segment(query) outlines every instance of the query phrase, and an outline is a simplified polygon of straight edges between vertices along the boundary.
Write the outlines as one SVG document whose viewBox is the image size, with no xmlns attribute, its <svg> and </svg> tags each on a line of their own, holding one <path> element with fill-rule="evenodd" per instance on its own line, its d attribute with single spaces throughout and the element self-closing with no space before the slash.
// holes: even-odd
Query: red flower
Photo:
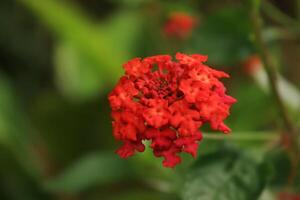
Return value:
<svg viewBox="0 0 300 200">
<path fill-rule="evenodd" d="M 202 135 L 199 129 L 204 123 L 209 123 L 212 129 L 222 131 L 227 134 L 230 130 L 223 122 L 229 114 L 230 106 L 237 100 L 225 94 L 226 89 L 218 78 L 229 77 L 226 73 L 212 69 L 203 63 L 207 60 L 207 56 L 197 55 L 188 56 L 177 52 L 176 57 L 178 62 L 172 60 L 171 56 L 165 55 L 154 56 L 143 59 L 135 58 L 124 65 L 126 74 L 121 78 L 115 88 L 109 95 L 109 99 L 112 110 L 113 126 L 113 134 L 116 139 L 123 141 L 123 146 L 116 152 L 123 158 L 133 155 L 135 151 L 143 152 L 145 148 L 142 140 L 151 140 L 151 146 L 156 157 L 164 157 L 163 165 L 166 167 L 173 167 L 181 161 L 178 154 L 181 152 L 186 152 L 196 157 L 198 146 L 198 142 L 202 139 Z"/>
<path fill-rule="evenodd" d="M 243 67 L 245 72 L 247 73 L 245 74 L 252 75 L 260 69 L 263 68 L 263 65 L 259 56 L 257 55 L 253 55 L 249 57 L 243 62 Z"/>
<path fill-rule="evenodd" d="M 163 33 L 168 37 L 172 37 L 182 39 L 188 38 L 190 35 L 193 29 L 196 25 L 196 20 L 193 16 L 187 15 L 189 14 L 179 12 L 175 12 L 170 15 L 164 26 Z"/>
<path fill-rule="evenodd" d="M 300 200 L 300 194 L 294 194 L 286 192 L 282 192 L 278 194 L 278 200 Z"/>
</svg>

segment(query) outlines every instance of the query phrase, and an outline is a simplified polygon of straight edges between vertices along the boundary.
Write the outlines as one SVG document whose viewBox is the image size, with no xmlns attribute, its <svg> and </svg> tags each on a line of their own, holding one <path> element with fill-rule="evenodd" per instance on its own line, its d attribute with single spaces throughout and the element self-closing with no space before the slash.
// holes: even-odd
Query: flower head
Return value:
<svg viewBox="0 0 300 200">
<path fill-rule="evenodd" d="M 173 14 L 172 12 L 165 24 L 164 27 L 163 31 L 166 36 L 169 37 L 181 39 L 185 39 L 189 37 L 193 29 L 196 25 L 196 20 L 194 17 L 182 12 L 174 12 Z"/>
<path fill-rule="evenodd" d="M 202 63 L 207 60 L 207 56 L 195 54 L 190 56 L 178 53 L 176 55 L 177 62 L 172 60 L 171 56 L 165 55 L 161 55 L 150 57 L 144 59 L 136 58 L 124 64 L 125 71 L 125 75 L 121 77 L 117 85 L 109 95 L 110 105 L 112 109 L 113 127 L 113 133 L 115 138 L 122 141 L 123 145 L 116 151 L 122 158 L 126 158 L 132 155 L 137 151 L 142 152 L 145 148 L 142 140 L 150 140 L 154 155 L 158 157 L 164 157 L 163 165 L 166 167 L 172 167 L 181 162 L 179 152 L 186 152 L 196 157 L 199 141 L 203 138 L 199 129 L 204 123 L 209 123 L 212 129 L 227 133 L 231 131 L 223 122 L 229 114 L 230 106 L 237 101 L 225 93 L 226 89 L 219 79 L 230 77 L 225 73 L 213 69 Z"/>
<path fill-rule="evenodd" d="M 254 75 L 257 71 L 263 68 L 263 64 L 262 64 L 261 60 L 258 55 L 253 55 L 249 57 L 244 61 L 243 62 L 243 66 L 244 70 L 246 73 L 246 74 L 250 75 Z"/>
<path fill-rule="evenodd" d="M 287 192 L 281 192 L 277 194 L 277 199 L 280 200 L 300 200 L 300 194 L 298 194 Z"/>
</svg>

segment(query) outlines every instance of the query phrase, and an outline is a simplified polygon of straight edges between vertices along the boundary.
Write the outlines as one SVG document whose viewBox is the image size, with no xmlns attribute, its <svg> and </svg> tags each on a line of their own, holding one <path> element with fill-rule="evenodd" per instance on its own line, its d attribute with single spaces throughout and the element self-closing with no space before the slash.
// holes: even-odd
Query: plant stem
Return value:
<svg viewBox="0 0 300 200">
<path fill-rule="evenodd" d="M 275 140 L 279 138 L 277 134 L 266 132 L 244 132 L 244 133 L 237 134 L 239 133 L 228 134 L 212 133 L 203 133 L 203 137 L 206 139 L 215 140 L 222 140 L 226 139 L 230 140 L 247 141 L 270 141 Z"/>
<path fill-rule="evenodd" d="M 273 64 L 272 59 L 271 61 L 271 56 L 267 48 L 267 47 L 262 38 L 261 23 L 261 19 L 260 15 L 258 11 L 254 10 L 252 13 L 252 20 L 254 31 L 255 40 L 257 44 L 257 47 L 259 51 L 261 59 L 264 65 L 264 67 L 267 73 L 273 95 L 277 105 L 284 125 L 286 129 L 288 134 L 293 135 L 291 136 L 296 137 L 296 130 L 291 121 L 287 110 L 279 93 L 277 82 L 277 77 L 278 77 L 276 68 Z"/>
<path fill-rule="evenodd" d="M 297 15 L 297 19 L 299 23 L 300 21 L 300 1 L 299 0 L 295 0 L 295 6 L 298 8 L 296 9 Z"/>
<path fill-rule="evenodd" d="M 261 59 L 264 65 L 264 67 L 268 76 L 269 82 L 271 87 L 271 91 L 274 97 L 275 102 L 276 102 L 279 113 L 285 129 L 285 133 L 290 143 L 289 151 L 293 167 L 291 175 L 293 178 L 289 179 L 290 184 L 293 180 L 296 172 L 299 160 L 298 156 L 299 151 L 297 141 L 297 131 L 293 124 L 291 120 L 288 112 L 279 93 L 277 82 L 278 74 L 277 70 L 272 61 L 271 56 L 268 50 L 267 46 L 262 37 L 262 28 L 261 24 L 262 20 L 260 13 L 260 9 L 254 7 L 251 11 L 251 16 L 256 45 L 260 54 Z"/>
<path fill-rule="evenodd" d="M 272 19 L 281 24 L 285 26 L 293 29 L 297 31 L 298 33 L 300 30 L 300 24 L 298 21 L 287 15 L 275 6 L 270 2 L 268 1 L 262 1 L 262 7 L 265 14 Z"/>
</svg>

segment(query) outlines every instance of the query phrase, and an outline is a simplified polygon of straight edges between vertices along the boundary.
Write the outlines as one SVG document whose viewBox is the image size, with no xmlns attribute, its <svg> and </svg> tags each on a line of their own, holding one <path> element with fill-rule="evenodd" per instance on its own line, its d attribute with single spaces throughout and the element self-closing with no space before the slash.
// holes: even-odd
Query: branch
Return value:
<svg viewBox="0 0 300 200">
<path fill-rule="evenodd" d="M 203 135 L 204 139 L 217 140 L 228 140 L 247 141 L 273 141 L 279 139 L 279 136 L 273 132 L 244 132 L 239 134 L 239 133 L 236 132 L 232 134 L 208 133 L 203 133 Z"/>
<path fill-rule="evenodd" d="M 267 73 L 271 88 L 271 90 L 274 96 L 276 102 L 283 122 L 286 129 L 288 133 L 292 135 L 296 134 L 296 130 L 291 121 L 287 110 L 279 93 L 277 82 L 277 70 L 273 63 L 271 59 L 271 56 L 262 38 L 261 23 L 261 18 L 259 12 L 254 10 L 253 12 L 252 10 L 252 24 L 253 24 L 255 40 L 257 44 L 257 47 L 259 51 L 261 59 L 264 65 L 265 69 Z"/>
<path fill-rule="evenodd" d="M 293 29 L 297 31 L 298 33 L 300 30 L 300 24 L 298 21 L 287 15 L 270 2 L 268 1 L 262 1 L 262 8 L 265 14 L 272 19 L 281 24 L 285 26 Z"/>
<path fill-rule="evenodd" d="M 291 174 L 289 178 L 289 183 L 293 182 L 299 161 L 298 154 L 299 156 L 299 151 L 297 139 L 297 130 L 294 126 L 292 121 L 287 110 L 279 93 L 277 82 L 278 74 L 277 70 L 271 59 L 271 55 L 268 50 L 267 46 L 262 37 L 262 28 L 261 24 L 262 20 L 260 13 L 260 7 L 253 6 L 251 12 L 251 16 L 255 40 L 259 53 L 265 69 L 267 73 L 270 84 L 271 91 L 274 97 L 275 102 L 276 102 L 279 113 L 285 129 L 285 133 L 287 136 L 291 145 L 289 151 L 293 167 Z"/>
</svg>

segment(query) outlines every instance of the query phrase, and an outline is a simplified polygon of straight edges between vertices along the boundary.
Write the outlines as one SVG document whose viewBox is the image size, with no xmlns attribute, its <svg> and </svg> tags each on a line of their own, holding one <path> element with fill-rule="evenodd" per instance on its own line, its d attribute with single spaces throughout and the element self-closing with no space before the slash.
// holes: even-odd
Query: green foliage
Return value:
<svg viewBox="0 0 300 200">
<path fill-rule="evenodd" d="M 208 16 L 207 19 L 201 21 L 199 27 L 194 35 L 194 37 L 191 42 L 191 47 L 194 52 L 200 52 L 209 55 L 209 62 L 211 63 L 218 64 L 223 66 L 235 64 L 235 63 L 239 62 L 251 53 L 253 49 L 250 39 L 250 33 L 251 27 L 247 13 L 246 8 L 239 6 L 232 7 L 227 7 L 219 10 L 212 15 Z"/>
<path fill-rule="evenodd" d="M 172 195 L 160 194 L 154 193 L 156 192 L 146 191 L 132 191 L 124 194 L 120 194 L 114 195 L 115 196 L 107 199 L 110 200 L 121 200 L 119 199 L 126 200 L 142 200 L 140 199 L 147 200 L 159 199 L 168 200 L 177 200 L 177 198 L 176 197 L 172 197 Z"/>
<path fill-rule="evenodd" d="M 275 114 L 273 108 L 274 105 L 272 101 L 264 91 L 256 85 L 252 83 L 249 79 L 247 80 L 238 79 L 233 85 L 232 93 L 234 93 L 234 95 L 239 101 L 233 106 L 232 111 L 231 117 L 227 120 L 232 130 L 236 131 L 255 130 L 259 130 L 263 129 L 266 124 L 270 124 L 274 118 Z M 260 114 L 257 114 L 259 110 Z"/>
<path fill-rule="evenodd" d="M 109 84 L 115 82 L 121 73 L 121 66 L 124 60 L 128 59 L 128 47 L 126 44 L 132 44 L 130 39 L 135 37 L 134 33 L 138 27 L 136 23 L 139 21 L 140 17 L 129 14 L 119 15 L 108 27 L 102 26 L 99 28 L 95 28 L 94 24 L 90 22 L 84 14 L 74 7 L 70 5 L 54 0 L 39 1 L 31 0 L 19 0 L 35 12 L 46 25 L 55 33 L 58 38 L 71 44 L 72 48 L 76 48 L 86 59 L 90 59 L 93 65 L 86 64 L 94 68 L 92 72 L 99 74 L 99 80 L 103 79 L 104 83 Z M 123 35 L 118 33 L 123 30 Z M 80 65 L 82 69 L 84 65 Z M 126 20 L 126 24 L 125 22 L 121 20 Z"/>
<path fill-rule="evenodd" d="M 253 200 L 258 198 L 266 185 L 269 174 L 267 164 L 257 163 L 256 161 L 240 152 L 227 149 L 223 149 L 219 151 L 202 157 L 197 161 L 187 177 L 183 190 L 183 200 L 221 200 Z"/>
<path fill-rule="evenodd" d="M 30 146 L 33 144 L 29 141 L 32 139 L 32 131 L 21 109 L 14 90 L 5 76 L 1 74 L 0 77 L 0 92 L 1 90 L 0 99 L 0 145 L 5 147 L 14 154 L 20 165 L 22 165 L 27 172 L 31 175 L 35 177 L 38 173 L 37 168 L 35 168 L 33 159 L 30 150 Z"/>
<path fill-rule="evenodd" d="M 86 58 L 70 45 L 65 44 L 57 45 L 55 57 L 56 67 L 56 76 L 58 88 L 60 89 L 65 96 L 72 100 L 82 100 L 91 98 L 98 94 L 103 88 L 104 86 L 103 80 L 100 73 L 95 70 L 95 65 L 89 62 L 90 60 Z"/>
<path fill-rule="evenodd" d="M 94 102 L 78 103 L 71 103 L 67 100 L 61 97 L 57 92 L 52 91 L 48 91 L 44 94 L 40 94 L 37 98 L 38 100 L 31 109 L 31 118 L 41 136 L 45 140 L 46 146 L 51 156 L 55 158 L 55 164 L 63 166 L 70 164 L 74 159 L 96 148 L 107 149 L 112 149 L 113 139 L 112 134 L 104 134 L 104 131 L 111 133 L 111 127 L 110 112 L 107 103 L 106 96 Z"/>
<path fill-rule="evenodd" d="M 250 55 L 256 53 L 253 44 L 252 28 L 249 16 L 251 10 L 260 11 L 260 0 L 250 0 L 246 2 L 225 1 L 123 0 L 84 1 L 80 0 L 1 0 L 0 5 L 0 148 L 0 199 L 34 200 L 39 199 L 130 200 L 140 199 L 185 200 L 235 200 L 274 199 L 277 193 L 287 186 L 287 179 L 292 169 L 290 159 L 286 151 L 278 147 L 280 120 L 274 102 L 269 93 L 242 72 L 241 62 Z M 161 164 L 162 158 L 155 158 L 151 149 L 147 148 L 145 152 L 123 160 L 112 152 L 119 147 L 112 135 L 110 109 L 106 96 L 123 72 L 122 65 L 131 58 L 149 56 L 159 54 L 173 54 L 177 52 L 208 54 L 209 58 L 208 63 L 214 67 L 223 66 L 232 77 L 225 81 L 229 94 L 238 100 L 231 110 L 231 115 L 225 123 L 233 130 L 230 136 L 212 132 L 208 124 L 200 128 L 206 133 L 199 146 L 199 157 L 196 161 L 189 155 L 182 155 L 182 164 L 173 170 L 163 168 Z M 296 58 L 290 70 L 285 60 L 291 61 L 288 54 L 299 53 L 294 31 L 282 23 L 287 16 L 282 9 L 279 15 L 272 15 L 276 6 L 267 11 L 268 16 L 285 26 L 279 27 L 267 22 L 263 28 L 263 39 L 269 42 L 268 47 L 278 63 L 285 67 L 280 69 L 287 73 L 298 74 Z M 174 11 L 182 11 L 196 17 L 199 23 L 190 38 L 183 40 L 163 37 L 162 30 L 167 16 Z M 284 99 L 290 98 L 291 89 L 298 94 L 298 88 L 285 84 L 282 88 Z M 292 187 L 295 192 L 299 191 L 300 179 L 298 173 Z M 292 119 L 297 122 L 300 113 L 293 109 Z M 292 13 L 288 13 L 288 19 L 296 23 Z M 289 53 L 282 54 L 287 48 Z M 297 46 L 290 49 L 290 45 Z M 288 44 L 283 38 L 288 39 Z"/>
<path fill-rule="evenodd" d="M 78 10 L 74 8 L 70 8 L 67 4 L 54 0 L 41 1 L 29 0 L 19 0 L 33 10 L 48 27 L 61 39 L 69 41 L 76 45 L 76 47 L 82 49 L 89 58 L 95 61 L 106 64 L 111 65 L 112 60 L 108 62 L 107 55 L 111 56 L 113 54 L 108 54 L 108 52 L 112 53 L 110 47 L 105 40 L 105 38 L 100 36 L 93 26 L 91 22 L 86 19 Z M 98 45 L 100 44 L 107 47 L 107 49 L 102 48 Z M 101 70 L 105 70 L 104 66 Z M 102 55 L 101 57 L 98 55 Z"/>
<path fill-rule="evenodd" d="M 272 164 L 274 172 L 270 180 L 270 185 L 273 190 L 276 189 L 281 188 L 289 184 L 289 179 L 293 167 L 290 158 L 289 153 L 285 150 L 287 149 L 279 148 L 277 149 L 273 149 L 267 153 L 267 158 L 268 162 Z M 294 180 L 293 186 L 294 184 L 294 190 L 297 191 L 300 189 L 300 175 L 299 173 L 295 175 L 294 176 Z M 296 170 L 299 172 L 300 171 L 300 167 L 298 166 Z"/>
<path fill-rule="evenodd" d="M 55 55 L 56 78 L 58 87 L 63 93 L 67 97 L 73 100 L 79 101 L 93 98 L 98 95 L 108 86 L 111 81 L 105 79 L 112 74 L 119 74 L 122 69 L 121 62 L 113 66 L 113 63 L 106 65 L 102 62 L 93 62 L 86 54 L 91 52 L 85 52 L 80 48 L 76 48 L 76 43 L 72 42 L 62 42 L 57 45 Z M 99 31 L 97 29 L 99 40 L 104 38 L 108 42 L 108 46 L 102 43 L 98 43 L 98 48 L 104 50 L 108 47 L 117 48 L 108 59 L 109 61 L 121 58 L 124 62 L 134 56 L 131 54 L 134 50 L 135 39 L 139 33 L 142 21 L 140 15 L 137 13 L 132 13 L 123 11 L 105 23 L 101 24 Z M 89 36 L 83 33 L 81 37 L 89 39 Z M 109 74 L 103 70 L 110 69 Z M 102 57 L 99 51 L 98 57 Z"/>
<path fill-rule="evenodd" d="M 45 185 L 46 189 L 52 191 L 59 191 L 77 193 L 97 184 L 107 184 L 134 177 L 130 167 L 127 162 L 122 162 L 119 158 L 112 154 L 108 153 L 100 152 L 102 153 L 92 153 L 79 160 L 67 169 L 59 176 L 46 182 Z"/>
</svg>

